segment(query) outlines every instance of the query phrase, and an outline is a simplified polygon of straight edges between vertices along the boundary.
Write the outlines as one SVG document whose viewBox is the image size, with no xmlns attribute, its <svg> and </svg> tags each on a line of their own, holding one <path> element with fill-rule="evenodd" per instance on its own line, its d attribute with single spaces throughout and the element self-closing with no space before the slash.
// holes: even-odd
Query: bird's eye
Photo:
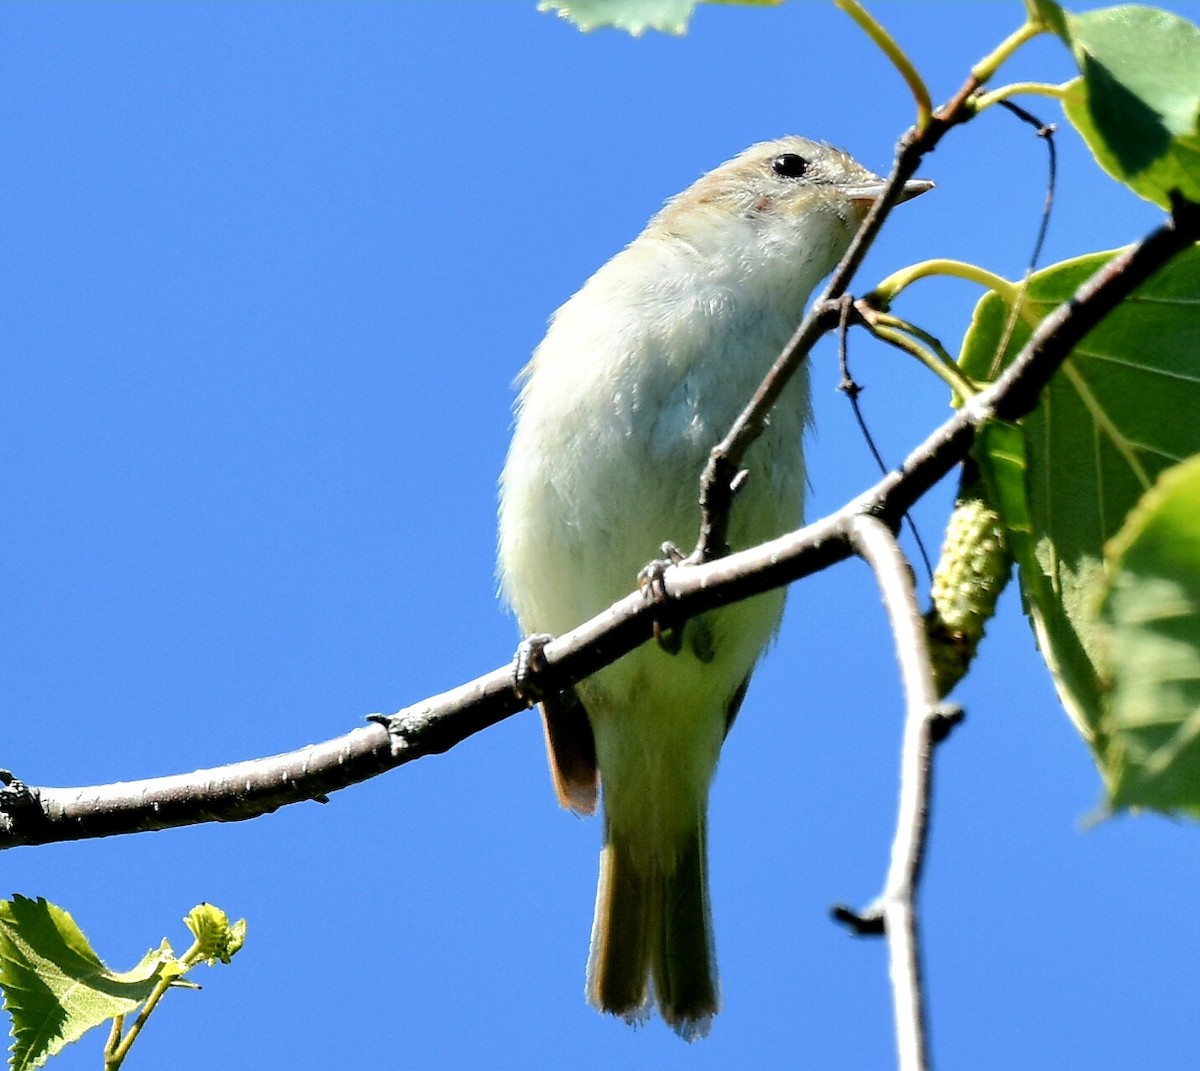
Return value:
<svg viewBox="0 0 1200 1071">
<path fill-rule="evenodd" d="M 799 178 L 804 176 L 809 167 L 809 161 L 800 155 L 793 153 L 785 153 L 774 158 L 771 163 L 771 167 L 776 175 L 786 178 Z"/>
</svg>

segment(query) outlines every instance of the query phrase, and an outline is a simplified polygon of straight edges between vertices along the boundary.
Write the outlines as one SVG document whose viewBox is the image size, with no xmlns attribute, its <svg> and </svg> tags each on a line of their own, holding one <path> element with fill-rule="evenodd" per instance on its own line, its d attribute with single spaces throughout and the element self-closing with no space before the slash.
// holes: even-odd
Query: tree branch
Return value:
<svg viewBox="0 0 1200 1071">
<path fill-rule="evenodd" d="M 924 624 L 910 567 L 891 529 L 878 519 L 860 514 L 851 524 L 851 538 L 857 552 L 868 562 L 876 577 L 893 632 L 905 698 L 906 716 L 901 762 L 901 791 L 890 865 L 883 893 L 865 912 L 854 912 L 844 907 L 834 908 L 834 916 L 860 934 L 887 934 L 899 1060 L 901 1071 L 923 1071 L 928 1066 L 918 919 L 916 903 L 928 834 L 934 748 L 961 717 L 961 711 L 939 705 L 926 639 Z"/>
<path fill-rule="evenodd" d="M 664 572 L 665 601 L 651 603 L 635 592 L 545 647 L 545 684 L 550 687 L 578 681 L 626 653 L 651 636 L 655 618 L 667 626 L 707 610 L 777 587 L 828 567 L 853 553 L 850 531 L 856 515 L 872 514 L 894 528 L 905 511 L 966 456 L 975 429 L 991 416 L 1016 421 L 1035 406 L 1038 394 L 1077 342 L 1112 308 L 1168 260 L 1200 237 L 1200 206 L 1179 201 L 1171 219 L 1138 244 L 1122 252 L 1081 287 L 1072 299 L 1045 319 L 1004 374 L 934 432 L 897 469 L 835 513 L 796 532 L 707 564 L 673 566 Z M 479 678 L 338 738 L 289 753 L 193 773 L 118 784 L 77 788 L 29 788 L 10 775 L 0 776 L 0 848 L 152 830 L 206 822 L 246 820 L 301 800 L 316 799 L 427 754 L 441 752 L 525 707 L 514 688 L 511 666 L 503 666 Z"/>
</svg>

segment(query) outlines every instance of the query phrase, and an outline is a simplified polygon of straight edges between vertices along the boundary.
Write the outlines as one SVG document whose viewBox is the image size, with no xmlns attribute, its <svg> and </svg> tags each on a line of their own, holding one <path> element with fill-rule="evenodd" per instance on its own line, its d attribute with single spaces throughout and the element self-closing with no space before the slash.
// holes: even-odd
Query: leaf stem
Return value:
<svg viewBox="0 0 1200 1071">
<path fill-rule="evenodd" d="M 986 93 L 981 93 L 972 99 L 971 105 L 977 113 L 1001 101 L 1017 95 L 1037 95 L 1061 101 L 1065 95 L 1069 83 L 1055 84 L 1039 82 L 1019 82 L 1006 85 Z"/>
<path fill-rule="evenodd" d="M 915 282 L 933 276 L 946 276 L 972 282 L 997 293 L 1008 304 L 1015 305 L 1019 294 L 1019 285 L 973 263 L 944 258 L 935 258 L 908 266 L 887 277 L 862 299 L 869 304 L 886 312 L 899 293 Z"/>
<path fill-rule="evenodd" d="M 186 971 L 201 955 L 201 945 L 198 939 L 179 960 L 180 972 L 161 978 L 146 1000 L 129 1030 L 117 1046 L 110 1051 L 106 1046 L 105 1059 L 105 1071 L 118 1071 L 130 1048 L 151 1014 L 168 989 L 179 980 L 180 975 Z M 119 1032 L 119 1028 L 114 1022 L 114 1030 Z M 113 1039 L 110 1034 L 110 1046 Z"/>
<path fill-rule="evenodd" d="M 849 15 L 889 59 L 903 78 L 914 98 L 917 108 L 916 129 L 922 133 L 928 126 L 933 112 L 932 100 L 928 88 L 909 58 L 890 34 L 857 0 L 835 0 L 835 5 Z"/>
<path fill-rule="evenodd" d="M 113 1063 L 114 1055 L 120 1042 L 125 1016 L 121 1014 L 114 1016 L 107 1041 L 103 1050 L 105 1071 L 119 1067 L 119 1062 Z"/>
<path fill-rule="evenodd" d="M 973 397 L 981 389 L 964 374 L 937 338 L 922 329 L 900 318 L 868 308 L 858 309 L 868 329 L 878 338 L 915 358 L 950 386 L 964 400 Z"/>
<path fill-rule="evenodd" d="M 995 74 L 999 67 L 1023 45 L 1034 37 L 1045 31 L 1046 27 L 1038 22 L 1028 21 L 1007 38 L 991 53 L 975 64 L 971 71 L 971 76 L 981 84 L 988 82 Z"/>
</svg>

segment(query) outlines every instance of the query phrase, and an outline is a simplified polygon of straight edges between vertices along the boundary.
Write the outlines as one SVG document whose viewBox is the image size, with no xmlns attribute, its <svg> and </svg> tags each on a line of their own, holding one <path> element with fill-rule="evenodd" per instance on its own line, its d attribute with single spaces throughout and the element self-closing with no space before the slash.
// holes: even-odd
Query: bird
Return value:
<svg viewBox="0 0 1200 1071">
<path fill-rule="evenodd" d="M 500 480 L 498 571 L 500 590 L 525 635 L 562 634 L 627 595 L 665 543 L 690 549 L 699 535 L 698 481 L 712 447 L 723 437 L 791 336 L 816 285 L 833 270 L 885 182 L 846 153 L 826 143 L 790 136 L 753 145 L 670 198 L 635 239 L 595 272 L 552 316 L 544 338 L 519 376 L 513 435 Z M 566 691 L 541 696 L 545 740 L 553 783 L 562 806 L 584 815 L 603 808 L 603 844 L 585 987 L 588 1002 L 601 1011 L 640 1024 L 655 1004 L 663 1020 L 687 1041 L 706 1036 L 720 1004 L 707 875 L 707 800 L 721 748 L 746 694 L 751 674 L 780 623 L 785 593 L 777 590 L 691 618 L 669 643 L 649 641 Z M 792 377 L 743 462 L 748 476 L 731 506 L 728 543 L 736 551 L 782 534 L 802 523 L 806 478 L 802 439 L 811 414 L 807 370 Z M 903 201 L 933 184 L 912 179 L 899 190 Z"/>
</svg>

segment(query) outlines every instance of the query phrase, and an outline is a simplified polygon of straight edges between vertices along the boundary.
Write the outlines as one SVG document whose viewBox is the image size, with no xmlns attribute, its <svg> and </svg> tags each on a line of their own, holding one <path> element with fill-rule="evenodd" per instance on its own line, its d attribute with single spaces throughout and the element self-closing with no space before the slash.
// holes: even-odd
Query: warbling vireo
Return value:
<svg viewBox="0 0 1200 1071">
<path fill-rule="evenodd" d="M 515 432 L 502 477 L 498 563 L 502 589 L 526 633 L 562 633 L 626 595 L 665 540 L 690 550 L 699 534 L 698 479 L 711 448 L 725 434 L 794 330 L 813 287 L 835 266 L 884 183 L 840 150 L 797 136 L 756 145 L 703 177 L 665 205 L 635 240 L 595 273 L 557 312 L 522 377 Z M 778 591 L 710 612 L 687 623 L 677 652 L 651 640 L 565 694 L 546 698 L 543 711 L 551 770 L 561 803 L 590 814 L 603 784 L 604 843 L 585 991 L 593 1006 L 635 1022 L 644 1018 L 652 998 L 666 1021 L 687 1040 L 705 1035 L 719 1004 L 706 877 L 706 809 L 719 750 L 745 694 L 751 672 L 780 621 L 785 594 Z M 733 504 L 728 542 L 736 550 L 782 534 L 800 523 L 806 482 L 801 439 L 810 411 L 806 375 L 796 375 L 775 406 L 768 428 L 745 457 L 749 477 Z M 930 187 L 914 180 L 901 193 L 906 200 Z"/>
</svg>

